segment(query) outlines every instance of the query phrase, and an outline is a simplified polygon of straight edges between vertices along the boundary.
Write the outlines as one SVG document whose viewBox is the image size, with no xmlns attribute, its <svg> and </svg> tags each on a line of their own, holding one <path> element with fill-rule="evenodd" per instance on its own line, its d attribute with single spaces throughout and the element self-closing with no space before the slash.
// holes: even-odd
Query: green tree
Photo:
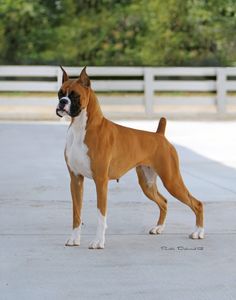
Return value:
<svg viewBox="0 0 236 300">
<path fill-rule="evenodd" d="M 236 44 L 235 32 L 236 26 L 236 4 L 235 0 L 125 0 L 49 0 L 0 0 L 0 64 L 53 64 L 76 65 L 139 65 L 167 66 L 174 65 L 178 66 L 193 65 L 232 65 L 236 60 L 235 48 Z"/>
<path fill-rule="evenodd" d="M 16 64 L 24 64 L 39 63 L 43 62 L 40 52 L 46 50 L 52 42 L 55 42 L 54 38 L 54 34 L 52 29 L 52 25 L 55 21 L 50 12 L 45 5 L 46 1 L 12 0 L 6 0 L 1 2 L 0 9 L 1 20 L 0 24 L 1 32 L 1 42 L 4 46 L 0 54 L 0 59 L 1 63 Z"/>
<path fill-rule="evenodd" d="M 148 29 L 145 36 L 143 36 L 142 42 L 145 46 L 140 54 L 145 64 L 158 65 L 175 65 L 179 66 L 184 65 L 223 65 L 232 63 L 235 59 L 235 38 L 232 39 L 232 33 L 236 25 L 236 5 L 235 1 L 229 0 L 188 0 L 184 1 L 180 0 L 176 0 L 156 1 L 152 0 L 148 2 L 147 13 L 145 16 Z"/>
</svg>

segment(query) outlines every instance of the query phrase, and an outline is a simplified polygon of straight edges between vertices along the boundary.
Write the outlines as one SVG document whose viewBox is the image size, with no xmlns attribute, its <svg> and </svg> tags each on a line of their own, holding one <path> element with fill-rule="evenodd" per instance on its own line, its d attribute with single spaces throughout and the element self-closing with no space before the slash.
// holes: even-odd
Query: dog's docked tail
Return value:
<svg viewBox="0 0 236 300">
<path fill-rule="evenodd" d="M 159 124 L 156 132 L 163 135 L 165 134 L 166 124 L 167 120 L 166 122 L 166 118 L 162 117 L 159 122 Z"/>
</svg>

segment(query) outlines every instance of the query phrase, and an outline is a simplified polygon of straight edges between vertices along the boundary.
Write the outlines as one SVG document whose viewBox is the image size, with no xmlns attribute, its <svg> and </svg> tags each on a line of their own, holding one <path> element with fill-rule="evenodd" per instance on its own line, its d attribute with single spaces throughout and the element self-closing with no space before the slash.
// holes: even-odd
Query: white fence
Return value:
<svg viewBox="0 0 236 300">
<path fill-rule="evenodd" d="M 167 92 L 171 92 L 210 93 L 208 97 L 205 97 L 206 101 L 210 101 L 216 105 L 218 113 L 225 113 L 228 94 L 228 92 L 236 92 L 236 68 L 200 67 L 105 67 L 87 67 L 87 73 L 94 79 L 92 82 L 94 90 L 100 92 L 138 92 L 143 94 L 146 115 L 150 117 L 153 113 L 153 107 L 156 99 L 161 98 L 154 93 Z M 3 80 L 0 80 L 0 91 L 46 92 L 57 92 L 61 84 L 62 76 L 62 72 L 60 68 L 56 66 L 0 66 L 0 76 Z M 77 67 L 64 67 L 70 76 L 75 77 L 80 73 L 81 68 Z M 202 97 L 198 95 L 193 100 L 195 104 Z M 181 99 L 192 97 L 181 95 Z M 162 102 L 166 99 L 162 97 Z"/>
</svg>

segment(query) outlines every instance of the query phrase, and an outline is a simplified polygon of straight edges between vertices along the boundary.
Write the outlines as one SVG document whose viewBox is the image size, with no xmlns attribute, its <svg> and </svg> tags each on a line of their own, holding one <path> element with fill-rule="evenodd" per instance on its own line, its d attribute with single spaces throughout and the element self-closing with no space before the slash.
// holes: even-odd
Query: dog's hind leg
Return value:
<svg viewBox="0 0 236 300">
<path fill-rule="evenodd" d="M 149 199 L 153 201 L 158 205 L 160 209 L 160 213 L 159 218 L 157 222 L 157 225 L 152 228 L 149 232 L 151 234 L 160 234 L 164 229 L 165 220 L 167 212 L 167 201 L 158 191 L 156 184 L 156 180 L 157 176 L 155 172 L 152 168 L 145 166 L 139 166 L 135 168 L 138 176 L 139 184 L 141 187 L 144 193 Z"/>
<path fill-rule="evenodd" d="M 204 230 L 203 226 L 204 220 L 203 204 L 198 200 L 191 195 L 185 185 L 182 178 L 181 174 L 180 174 L 178 157 L 177 153 L 173 146 L 170 146 L 168 151 L 164 152 L 166 153 L 165 157 L 162 162 L 162 167 L 157 168 L 156 170 L 168 192 L 176 198 L 182 202 L 190 207 L 195 214 L 196 218 L 196 230 L 189 237 L 195 239 L 201 238 L 200 239 L 204 238 Z"/>
</svg>

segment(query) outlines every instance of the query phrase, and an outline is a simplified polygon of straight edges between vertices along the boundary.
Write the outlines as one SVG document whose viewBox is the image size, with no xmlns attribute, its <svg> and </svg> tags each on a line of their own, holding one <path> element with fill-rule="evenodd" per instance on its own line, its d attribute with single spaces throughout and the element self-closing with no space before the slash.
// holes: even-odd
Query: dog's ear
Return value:
<svg viewBox="0 0 236 300">
<path fill-rule="evenodd" d="M 89 86 L 90 88 L 90 79 L 86 72 L 86 65 L 81 72 L 79 78 L 78 77 L 78 82 L 83 86 L 88 88 Z"/>
<path fill-rule="evenodd" d="M 62 83 L 63 83 L 68 80 L 69 80 L 69 78 L 66 72 L 60 64 L 60 67 L 63 73 L 62 79 Z"/>
</svg>

